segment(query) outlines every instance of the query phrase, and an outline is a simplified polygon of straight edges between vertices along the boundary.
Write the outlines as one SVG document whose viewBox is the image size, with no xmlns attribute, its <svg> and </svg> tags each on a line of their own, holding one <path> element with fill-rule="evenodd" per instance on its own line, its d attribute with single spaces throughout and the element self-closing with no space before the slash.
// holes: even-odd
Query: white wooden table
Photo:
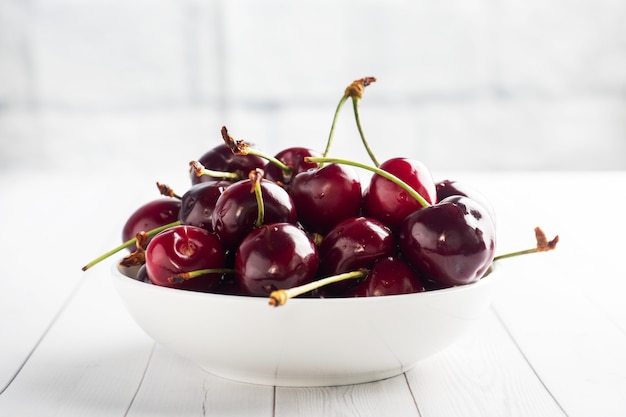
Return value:
<svg viewBox="0 0 626 417">
<path fill-rule="evenodd" d="M 559 233 L 561 240 L 557 251 L 507 260 L 501 286 L 491 309 L 477 327 L 456 345 L 398 377 L 367 384 L 325 388 L 292 388 L 248 385 L 216 378 L 152 342 L 129 317 L 110 283 L 111 260 L 83 274 L 79 269 L 84 263 L 118 243 L 125 216 L 138 205 L 155 195 L 154 180 L 169 182 L 176 188 L 186 186 L 185 175 L 176 177 L 153 172 L 121 177 L 105 167 L 94 173 L 0 173 L 0 417 L 73 416 L 297 416 L 534 416 L 605 417 L 626 415 L 626 209 L 626 172 L 581 173 L 446 173 L 451 177 L 473 183 L 492 199 L 498 213 L 499 253 L 534 246 L 533 226 L 541 226 L 549 236 Z"/>
</svg>

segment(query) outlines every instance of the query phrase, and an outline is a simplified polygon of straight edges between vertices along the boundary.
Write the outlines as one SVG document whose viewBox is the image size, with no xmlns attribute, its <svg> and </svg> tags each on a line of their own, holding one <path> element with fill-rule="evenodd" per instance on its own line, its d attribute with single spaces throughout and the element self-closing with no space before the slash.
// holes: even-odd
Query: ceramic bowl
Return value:
<svg viewBox="0 0 626 417">
<path fill-rule="evenodd" d="M 411 369 L 420 361 L 444 350 L 467 332 L 489 307 L 501 268 L 495 268 L 478 282 L 468 285 L 413 294 L 362 298 L 342 298 L 330 299 L 296 298 L 279 307 L 270 307 L 266 298 L 201 293 L 155 286 L 129 278 L 130 270 L 114 268 L 114 284 L 130 314 L 143 330 L 157 342 L 174 352 L 196 363 L 211 374 L 242 382 L 266 385 L 291 386 L 329 386 L 369 382 L 395 376 Z"/>
</svg>

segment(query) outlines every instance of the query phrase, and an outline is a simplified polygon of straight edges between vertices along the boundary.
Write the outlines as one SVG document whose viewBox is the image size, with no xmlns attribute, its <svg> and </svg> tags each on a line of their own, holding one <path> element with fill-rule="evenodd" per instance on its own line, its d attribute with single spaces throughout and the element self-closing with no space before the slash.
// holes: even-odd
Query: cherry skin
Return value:
<svg viewBox="0 0 626 417">
<path fill-rule="evenodd" d="M 357 285 L 348 289 L 345 295 L 347 297 L 365 297 L 416 293 L 426 291 L 421 278 L 417 274 L 407 263 L 396 257 L 385 257 L 376 262 L 365 280 Z"/>
<path fill-rule="evenodd" d="M 463 182 L 454 180 L 444 180 L 436 183 L 437 200 L 440 201 L 451 196 L 464 196 L 472 199 L 484 207 L 489 213 L 493 221 L 495 222 L 495 211 L 489 200 L 480 192 L 471 186 Z"/>
<path fill-rule="evenodd" d="M 320 164 L 313 162 L 305 162 L 304 157 L 318 157 L 322 155 L 314 150 L 302 147 L 290 147 L 279 152 L 274 157 L 293 170 L 291 172 L 288 176 L 277 165 L 270 162 L 267 163 L 264 169 L 266 179 L 279 183 L 285 186 L 289 184 L 295 175 L 313 168 L 317 168 Z"/>
<path fill-rule="evenodd" d="M 249 172 L 257 168 L 263 168 L 265 164 L 265 160 L 259 156 L 253 155 L 235 155 L 225 143 L 221 144 L 211 149 L 201 156 L 198 160 L 206 169 L 211 170 L 224 172 L 237 173 L 241 179 L 248 177 Z M 209 176 L 203 175 L 199 177 L 192 171 L 190 174 L 192 184 L 216 180 Z"/>
<path fill-rule="evenodd" d="M 137 233 L 142 232 L 147 232 L 153 229 L 175 222 L 179 219 L 179 215 L 181 204 L 179 200 L 172 198 L 161 198 L 146 203 L 135 210 L 127 220 L 122 229 L 122 242 L 126 242 L 136 237 Z M 132 253 L 136 250 L 136 246 L 133 245 L 128 248 Z M 148 242 L 152 239 L 149 237 Z"/>
<path fill-rule="evenodd" d="M 222 180 L 213 180 L 192 185 L 182 197 L 179 218 L 182 224 L 191 225 L 203 228 L 209 231 L 213 231 L 212 224 L 212 216 L 217 200 L 228 186 L 234 183 L 230 181 Z"/>
<path fill-rule="evenodd" d="M 422 205 L 398 185 L 383 177 L 375 174 L 371 178 L 369 185 L 363 197 L 363 214 L 381 221 L 394 231 L 397 231 L 405 217 L 417 210 L 421 209 Z M 394 175 L 406 183 L 417 192 L 430 204 L 434 204 L 437 200 L 435 184 L 429 171 L 425 165 L 418 161 L 405 158 L 394 158 L 381 163 L 380 168 Z"/>
<path fill-rule="evenodd" d="M 320 261 L 319 276 L 323 277 L 330 276 L 362 269 L 370 269 L 378 259 L 393 255 L 396 249 L 396 243 L 393 234 L 387 227 L 377 220 L 364 217 L 357 217 L 343 220 L 327 234 L 319 246 L 319 255 Z M 357 284 L 353 279 L 329 285 L 319 292 L 329 297 L 340 295 L 349 287 Z"/>
<path fill-rule="evenodd" d="M 438 287 L 445 287 L 468 284 L 479 280 L 489 267 L 494 258 L 495 248 L 495 226 L 486 209 L 467 197 L 459 196 L 451 196 L 436 204 L 416 211 L 407 217 L 401 227 L 398 240 L 401 253 L 410 265 Z"/>
<path fill-rule="evenodd" d="M 236 282 L 238 286 L 245 295 L 254 296 L 267 296 L 276 289 L 286 289 L 310 282 L 316 274 L 318 265 L 318 257 L 317 248 L 304 231 L 297 226 L 289 223 L 271 223 L 259 227 L 246 236 L 238 248 L 235 259 Z"/>
<path fill-rule="evenodd" d="M 305 228 L 312 233 L 326 234 L 331 229 L 340 222 L 351 217 L 355 217 L 360 214 L 362 193 L 360 180 L 356 172 L 352 167 L 335 164 L 329 164 L 319 168 L 311 169 L 296 175 L 291 182 L 290 194 L 294 202 L 298 215 L 298 219 Z"/>
<path fill-rule="evenodd" d="M 365 217 L 357 217 L 343 220 L 327 234 L 319 246 L 320 266 L 320 276 L 329 276 L 364 268 L 369 269 L 380 258 L 393 254 L 395 250 L 395 241 L 394 237 L 388 228 L 377 220 Z"/>
<path fill-rule="evenodd" d="M 169 278 L 177 274 L 205 269 L 223 269 L 225 265 L 225 251 L 219 239 L 215 234 L 194 226 L 181 225 L 170 228 L 156 235 L 146 247 L 146 268 L 148 277 L 153 284 L 168 287 L 207 292 L 215 288 L 220 281 L 222 273 L 210 273 L 179 282 L 170 282 Z"/>
<path fill-rule="evenodd" d="M 255 194 L 252 190 L 252 183 L 249 179 L 237 182 L 228 187 L 217 200 L 212 216 L 212 228 L 220 238 L 227 249 L 234 249 L 246 235 L 254 229 L 258 214 L 258 204 Z M 294 204 L 288 193 L 276 183 L 263 179 L 260 183 L 265 212 L 264 223 L 285 222 L 294 224 L 298 221 Z"/>
</svg>

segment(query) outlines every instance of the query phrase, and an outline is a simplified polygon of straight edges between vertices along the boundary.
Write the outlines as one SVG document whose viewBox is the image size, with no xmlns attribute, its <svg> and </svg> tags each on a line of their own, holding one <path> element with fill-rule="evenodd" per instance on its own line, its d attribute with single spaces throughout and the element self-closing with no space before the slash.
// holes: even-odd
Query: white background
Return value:
<svg viewBox="0 0 626 417">
<path fill-rule="evenodd" d="M 220 142 L 219 128 L 226 124 L 234 137 L 253 141 L 270 154 L 292 144 L 324 149 L 334 109 L 346 86 L 354 79 L 373 75 L 379 80 L 367 89 L 360 107 L 365 133 L 380 159 L 402 155 L 422 160 L 436 172 L 451 170 L 600 170 L 626 168 L 626 2 L 614 0 L 545 0 L 515 1 L 469 0 L 417 1 L 387 0 L 344 1 L 146 0 L 0 0 L 0 174 L 8 170 L 114 170 L 147 167 L 157 172 L 167 166 L 186 171 L 187 163 Z M 332 154 L 365 159 L 349 105 L 342 111 Z"/>
</svg>

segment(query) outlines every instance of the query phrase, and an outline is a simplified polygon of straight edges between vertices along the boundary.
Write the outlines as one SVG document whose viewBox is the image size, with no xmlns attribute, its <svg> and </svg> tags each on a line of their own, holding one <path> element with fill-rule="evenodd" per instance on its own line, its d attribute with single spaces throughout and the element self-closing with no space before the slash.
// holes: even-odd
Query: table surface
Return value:
<svg viewBox="0 0 626 417">
<path fill-rule="evenodd" d="M 67 173 L 0 173 L 1 200 L 0 325 L 0 416 L 248 416 L 543 416 L 626 416 L 626 267 L 624 262 L 626 225 L 622 203 L 626 194 L 626 172 L 458 172 L 445 175 L 474 185 L 490 198 L 497 210 L 498 253 L 534 246 L 533 228 L 540 225 L 549 236 L 557 234 L 562 238 L 556 251 L 502 261 L 503 273 L 493 304 L 470 333 L 450 348 L 422 362 L 406 374 L 380 381 L 350 386 L 303 388 L 248 385 L 212 376 L 153 342 L 131 319 L 114 290 L 110 276 L 112 262 L 105 262 L 84 273 L 80 269 L 87 261 L 118 244 L 122 223 L 135 207 L 156 195 L 155 179 L 177 187 L 186 187 L 186 174 L 145 172 L 122 177 L 111 172 Z"/>
</svg>

